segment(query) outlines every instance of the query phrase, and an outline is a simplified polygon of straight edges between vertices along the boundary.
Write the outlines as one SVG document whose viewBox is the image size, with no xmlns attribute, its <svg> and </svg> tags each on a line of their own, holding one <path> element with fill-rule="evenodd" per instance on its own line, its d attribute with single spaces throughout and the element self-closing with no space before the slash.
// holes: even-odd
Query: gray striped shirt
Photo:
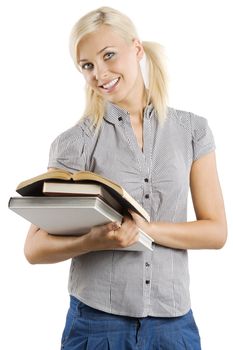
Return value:
<svg viewBox="0 0 233 350">
<path fill-rule="evenodd" d="M 87 170 L 98 173 L 113 180 L 123 186 L 149 213 L 152 221 L 177 222 L 187 222 L 187 200 L 189 188 L 189 179 L 192 162 L 215 149 L 214 139 L 206 119 L 191 113 L 174 109 L 169 107 L 167 118 L 163 127 L 158 124 L 156 113 L 151 104 L 144 110 L 143 127 L 143 135 L 144 145 L 142 151 L 137 142 L 128 113 L 114 104 L 108 103 L 100 131 L 97 135 L 92 132 L 90 126 L 90 119 L 86 118 L 57 137 L 51 146 L 50 152 L 49 167 L 63 168 L 70 171 Z M 88 305 L 97 309 L 114 314 L 138 317 L 150 316 L 167 317 L 179 316 L 185 314 L 190 308 L 188 259 L 187 250 L 170 249 L 155 244 L 153 252 L 101 251 L 89 253 L 72 259 L 69 278 L 69 293 Z"/>
</svg>

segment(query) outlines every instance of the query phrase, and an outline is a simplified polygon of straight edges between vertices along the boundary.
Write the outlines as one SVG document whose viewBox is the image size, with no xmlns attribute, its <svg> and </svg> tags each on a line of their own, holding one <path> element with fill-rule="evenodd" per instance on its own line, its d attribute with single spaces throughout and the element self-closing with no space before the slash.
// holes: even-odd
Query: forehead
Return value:
<svg viewBox="0 0 233 350">
<path fill-rule="evenodd" d="M 126 42 L 122 37 L 122 36 L 115 31 L 110 27 L 105 25 L 103 25 L 97 30 L 84 36 L 79 43 L 77 49 L 77 55 L 79 59 L 85 58 L 89 56 L 94 54 L 95 55 L 101 50 L 106 47 L 113 47 L 111 46 L 122 48 L 128 46 Z"/>
</svg>

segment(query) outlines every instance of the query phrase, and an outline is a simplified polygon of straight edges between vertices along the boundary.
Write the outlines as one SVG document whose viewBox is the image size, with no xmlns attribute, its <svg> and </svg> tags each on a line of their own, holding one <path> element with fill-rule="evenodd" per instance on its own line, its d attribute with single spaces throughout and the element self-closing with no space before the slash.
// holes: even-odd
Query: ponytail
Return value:
<svg viewBox="0 0 233 350">
<path fill-rule="evenodd" d="M 159 122 L 163 124 L 166 118 L 167 114 L 167 101 L 168 97 L 167 76 L 165 66 L 163 48 L 160 44 L 153 42 L 143 41 L 142 43 L 147 60 L 148 76 L 148 98 L 147 103 L 152 102 L 157 113 Z"/>
</svg>

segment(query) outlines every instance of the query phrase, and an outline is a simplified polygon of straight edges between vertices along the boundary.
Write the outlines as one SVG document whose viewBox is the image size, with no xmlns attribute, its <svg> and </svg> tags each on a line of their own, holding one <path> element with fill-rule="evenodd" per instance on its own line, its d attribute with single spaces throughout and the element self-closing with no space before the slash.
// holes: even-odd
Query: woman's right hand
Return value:
<svg viewBox="0 0 233 350">
<path fill-rule="evenodd" d="M 127 216 L 125 216 L 120 227 L 114 223 L 109 223 L 105 225 L 97 226 L 93 227 L 88 233 L 81 236 L 57 236 L 48 234 L 47 232 L 34 225 L 31 225 L 25 242 L 24 252 L 28 261 L 33 264 L 50 263 L 54 263 L 66 260 L 76 256 L 99 250 L 110 250 L 116 248 L 123 248 L 129 246 L 138 240 L 138 230 L 134 221 Z"/>
<path fill-rule="evenodd" d="M 117 248 L 124 248 L 129 246 L 133 244 L 138 241 L 139 232 L 137 227 L 134 221 L 129 216 L 125 215 L 123 218 L 122 224 L 120 225 L 116 223 L 110 223 L 103 225 L 93 227 L 89 233 L 85 235 L 86 243 L 89 251 L 104 250 L 109 250 Z"/>
</svg>

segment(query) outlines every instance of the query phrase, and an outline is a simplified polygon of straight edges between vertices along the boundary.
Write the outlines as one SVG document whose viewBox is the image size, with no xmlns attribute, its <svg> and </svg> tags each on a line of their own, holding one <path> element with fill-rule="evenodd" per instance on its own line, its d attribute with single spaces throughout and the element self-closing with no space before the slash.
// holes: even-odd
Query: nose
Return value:
<svg viewBox="0 0 233 350">
<path fill-rule="evenodd" d="M 101 63 L 99 63 L 95 65 L 94 70 L 94 76 L 97 81 L 100 81 L 107 77 L 107 67 L 105 63 L 103 62 Z"/>
</svg>

